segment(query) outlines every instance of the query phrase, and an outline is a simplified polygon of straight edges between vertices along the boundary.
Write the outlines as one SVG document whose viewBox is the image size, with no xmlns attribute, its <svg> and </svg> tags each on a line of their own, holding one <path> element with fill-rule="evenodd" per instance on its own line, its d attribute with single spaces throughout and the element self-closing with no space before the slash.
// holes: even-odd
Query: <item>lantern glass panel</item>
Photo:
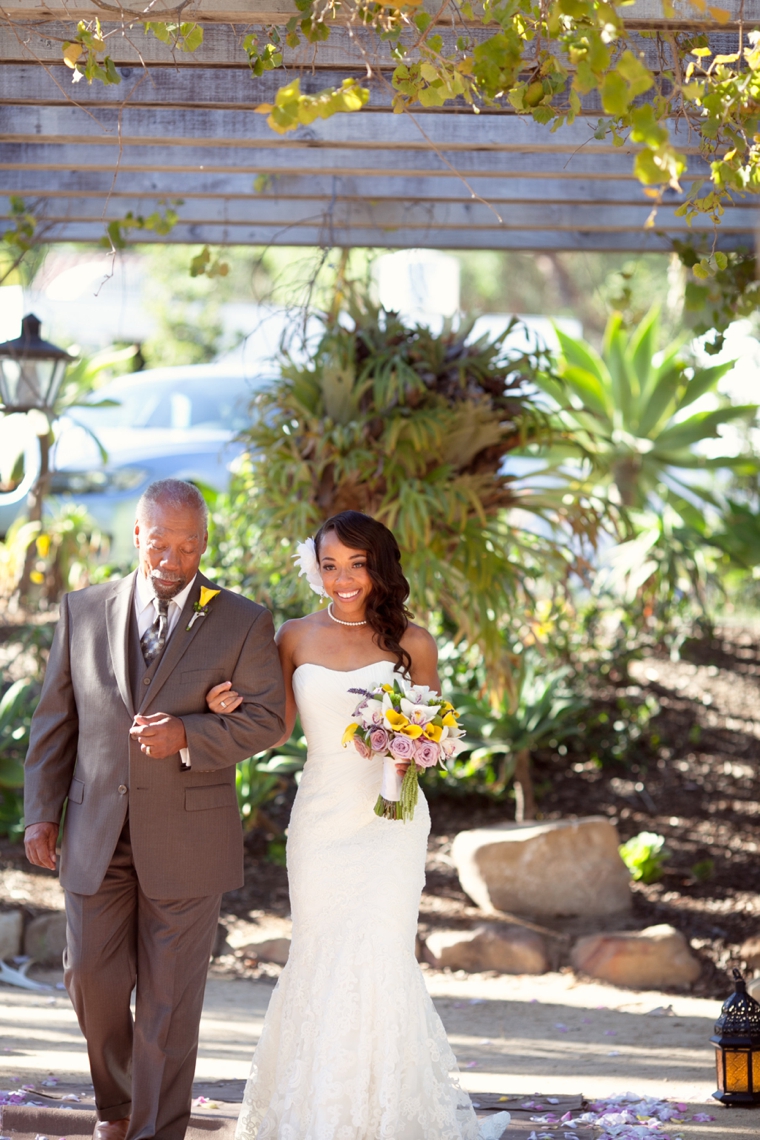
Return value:
<svg viewBox="0 0 760 1140">
<path fill-rule="evenodd" d="M 752 1087 L 754 1093 L 760 1091 L 760 1050 L 753 1049 L 751 1056 L 752 1080 Z"/>
<path fill-rule="evenodd" d="M 723 1051 L 720 1047 L 716 1047 L 716 1074 L 718 1090 L 721 1092 L 725 1091 L 723 1057 Z"/>
<path fill-rule="evenodd" d="M 63 370 L 57 360 L 40 360 L 28 359 L 19 361 L 11 359 L 7 359 L 2 362 L 8 404 L 12 406 L 41 408 L 50 406 L 51 400 L 55 395 L 57 374 Z"/>
<path fill-rule="evenodd" d="M 726 1083 L 725 1091 L 730 1093 L 749 1092 L 749 1068 L 750 1056 L 749 1051 L 742 1051 L 725 1049 L 725 1061 Z"/>
</svg>

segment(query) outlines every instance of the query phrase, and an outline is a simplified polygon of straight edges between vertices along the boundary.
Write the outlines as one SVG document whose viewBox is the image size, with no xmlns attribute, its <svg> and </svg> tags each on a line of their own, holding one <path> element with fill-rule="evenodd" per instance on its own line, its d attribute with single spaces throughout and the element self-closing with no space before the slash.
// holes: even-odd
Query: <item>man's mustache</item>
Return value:
<svg viewBox="0 0 760 1140">
<path fill-rule="evenodd" d="M 180 574 L 167 573 L 159 571 L 151 571 L 150 576 L 151 579 L 156 579 L 164 581 L 179 582 L 183 580 Z"/>
</svg>

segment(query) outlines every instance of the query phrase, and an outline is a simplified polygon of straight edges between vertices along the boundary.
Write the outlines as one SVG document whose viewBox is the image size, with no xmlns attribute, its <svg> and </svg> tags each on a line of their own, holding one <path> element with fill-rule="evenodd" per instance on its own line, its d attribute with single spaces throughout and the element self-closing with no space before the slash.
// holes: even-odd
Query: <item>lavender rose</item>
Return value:
<svg viewBox="0 0 760 1140">
<path fill-rule="evenodd" d="M 389 734 L 384 728 L 374 728 L 370 734 L 370 744 L 372 751 L 379 753 L 387 753 L 389 742 Z"/>
<path fill-rule="evenodd" d="M 434 766 L 438 761 L 440 757 L 440 752 L 439 745 L 432 741 L 422 738 L 415 741 L 415 763 L 422 768 L 426 768 Z"/>
<path fill-rule="evenodd" d="M 390 743 L 390 752 L 393 757 L 400 761 L 411 761 L 414 756 L 414 743 L 412 739 L 401 734 L 394 734 Z"/>
<path fill-rule="evenodd" d="M 353 740 L 354 747 L 361 756 L 366 759 L 370 757 L 370 750 L 362 738 L 357 735 L 354 735 Z"/>
</svg>

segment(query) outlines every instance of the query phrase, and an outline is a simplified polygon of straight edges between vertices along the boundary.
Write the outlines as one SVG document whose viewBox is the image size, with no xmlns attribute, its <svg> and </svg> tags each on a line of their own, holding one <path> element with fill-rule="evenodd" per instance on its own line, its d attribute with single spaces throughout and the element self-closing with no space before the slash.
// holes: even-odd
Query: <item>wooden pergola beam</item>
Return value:
<svg viewBox="0 0 760 1140">
<path fill-rule="evenodd" d="M 9 21 L 43 21 L 53 19 L 72 19 L 117 18 L 126 23 L 176 18 L 177 4 L 171 0 L 155 0 L 147 14 L 144 5 L 101 3 L 96 0 L 3 0 L 0 14 Z M 182 19 L 202 23 L 244 23 L 270 25 L 281 25 L 299 12 L 292 0 L 192 0 L 182 10 Z M 634 28 L 666 27 L 671 28 L 719 29 L 726 26 L 707 9 L 702 12 L 687 0 L 674 0 L 673 11 L 661 0 L 635 0 L 620 11 L 626 26 Z M 719 4 L 715 4 L 729 13 L 728 25 L 737 24 L 742 17 L 747 22 L 757 17 L 755 0 L 722 0 Z M 423 0 L 423 6 L 437 16 L 441 24 L 463 24 L 463 18 L 451 2 L 442 8 L 438 0 Z M 348 19 L 348 14 L 339 11 L 335 22 L 341 23 Z M 479 8 L 474 4 L 476 16 Z"/>
<path fill-rule="evenodd" d="M 470 178 L 467 184 L 460 179 L 440 176 L 384 175 L 333 175 L 323 174 L 266 176 L 256 185 L 256 172 L 236 173 L 184 172 L 179 182 L 177 172 L 151 172 L 120 167 L 118 172 L 80 169 L 58 170 L 41 168 L 11 169 L 0 164 L 0 181 L 5 192 L 27 198 L 67 198 L 76 196 L 121 199 L 128 210 L 130 198 L 149 197 L 157 200 L 177 197 L 247 201 L 252 198 L 299 199 L 340 199 L 419 201 L 471 201 L 473 192 L 497 207 L 508 202 L 628 206 L 652 208 L 640 185 L 635 180 L 539 179 L 528 176 L 509 178 Z M 677 206 L 681 198 L 668 190 L 664 203 Z M 751 200 L 737 203 L 737 210 L 754 210 Z"/>
</svg>

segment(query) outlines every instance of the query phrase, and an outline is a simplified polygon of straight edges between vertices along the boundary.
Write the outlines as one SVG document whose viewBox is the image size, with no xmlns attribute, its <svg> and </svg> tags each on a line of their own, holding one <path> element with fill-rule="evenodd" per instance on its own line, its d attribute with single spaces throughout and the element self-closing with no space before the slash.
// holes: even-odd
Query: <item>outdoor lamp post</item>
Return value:
<svg viewBox="0 0 760 1140">
<path fill-rule="evenodd" d="M 43 505 L 49 481 L 49 456 L 55 403 L 66 368 L 72 359 L 68 352 L 40 338 L 41 321 L 34 315 L 28 314 L 23 318 L 21 334 L 18 338 L 0 344 L 0 410 L 3 414 L 24 413 L 36 413 L 37 424 L 34 429 L 38 437 L 40 458 L 39 473 L 28 495 L 26 512 L 30 522 L 41 522 Z M 36 546 L 32 543 L 28 548 L 19 589 L 22 597 L 26 597 L 29 591 Z"/>
<path fill-rule="evenodd" d="M 27 412 L 36 409 L 46 413 L 53 408 L 66 368 L 72 359 L 68 352 L 40 338 L 41 321 L 34 315 L 29 313 L 23 318 L 21 335 L 16 339 L 0 344 L 0 399 L 4 413 Z"/>
<path fill-rule="evenodd" d="M 743 1105 L 760 1104 L 760 1004 L 747 993 L 746 984 L 739 970 L 734 968 L 735 991 L 723 1004 L 721 1015 L 715 1026 L 715 1033 L 711 1039 L 716 1048 L 716 1063 L 718 1090 L 713 1094 L 714 1098 L 727 1105 Z"/>
</svg>

